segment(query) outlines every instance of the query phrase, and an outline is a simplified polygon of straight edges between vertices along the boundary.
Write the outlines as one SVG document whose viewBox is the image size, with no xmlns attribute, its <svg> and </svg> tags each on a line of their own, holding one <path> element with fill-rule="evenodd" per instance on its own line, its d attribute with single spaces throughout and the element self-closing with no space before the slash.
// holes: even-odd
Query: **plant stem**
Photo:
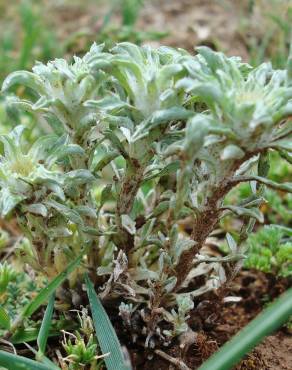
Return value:
<svg viewBox="0 0 292 370">
<path fill-rule="evenodd" d="M 255 155 L 257 152 L 246 153 L 245 157 L 239 160 L 234 161 L 221 175 L 221 179 L 217 185 L 210 189 L 210 196 L 206 198 L 205 205 L 203 209 L 197 214 L 191 237 L 196 243 L 192 248 L 183 252 L 175 269 L 176 271 L 177 282 L 175 288 L 177 292 L 193 267 L 193 259 L 203 246 L 207 238 L 214 229 L 219 220 L 221 210 L 220 210 L 222 201 L 228 192 L 237 184 L 234 180 L 234 176 L 240 165 Z"/>
<path fill-rule="evenodd" d="M 132 163 L 128 163 L 126 171 L 121 187 L 120 193 L 118 197 L 117 203 L 116 214 L 116 220 L 119 234 L 118 235 L 119 241 L 122 249 L 126 251 L 126 252 L 133 248 L 134 244 L 133 236 L 129 234 L 127 230 L 126 231 L 122 225 L 121 216 L 127 214 L 127 215 L 131 212 L 134 202 L 136 196 L 142 181 L 143 177 L 144 168 L 140 165 L 138 161 L 133 160 Z"/>
<path fill-rule="evenodd" d="M 206 201 L 206 205 L 204 209 L 197 214 L 192 233 L 191 237 L 196 243 L 193 247 L 188 250 L 184 251 L 181 256 L 179 262 L 176 267 L 176 273 L 177 281 L 176 285 L 175 290 L 178 290 L 186 278 L 193 266 L 193 260 L 195 256 L 200 250 L 203 246 L 208 235 L 212 232 L 216 225 L 219 220 L 220 213 L 220 209 L 221 201 L 226 194 L 232 186 L 229 180 L 224 183 L 222 183 L 212 190 L 212 194 Z"/>
<path fill-rule="evenodd" d="M 218 221 L 218 210 L 214 209 L 216 210 L 210 211 L 206 211 L 198 215 L 195 224 L 192 235 L 192 239 L 196 241 L 196 243 L 193 247 L 188 250 L 183 252 L 180 258 L 179 262 L 176 267 L 176 274 L 177 278 L 176 289 L 177 291 L 186 278 L 193 266 L 193 260 L 195 256 L 200 250 L 202 248 L 207 237 L 214 228 Z"/>
</svg>

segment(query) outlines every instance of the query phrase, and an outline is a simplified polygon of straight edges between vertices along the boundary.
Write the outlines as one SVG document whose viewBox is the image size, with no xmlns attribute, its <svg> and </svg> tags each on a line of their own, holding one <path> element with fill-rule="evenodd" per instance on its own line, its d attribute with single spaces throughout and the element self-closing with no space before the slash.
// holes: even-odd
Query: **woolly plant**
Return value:
<svg viewBox="0 0 292 370">
<path fill-rule="evenodd" d="M 168 343 L 172 338 L 187 331 L 189 314 L 204 293 L 220 288 L 233 278 L 243 264 L 245 241 L 256 221 L 262 222 L 263 187 L 292 192 L 292 183 L 277 183 L 268 179 L 269 151 L 278 151 L 291 162 L 292 62 L 290 57 L 286 70 L 274 70 L 268 62 L 254 68 L 235 57 L 229 58 L 206 47 L 199 47 L 195 56 L 181 49 L 141 47 L 128 43 L 121 43 L 108 51 L 95 44 L 83 58 L 75 57 L 73 63 L 60 59 L 45 64 L 37 63 L 31 72 L 25 71 L 13 72 L 3 83 L 3 91 L 9 91 L 16 85 L 24 85 L 29 91 L 29 99 L 10 98 L 14 108 L 31 112 L 38 117 L 41 133 L 44 124 L 49 125 L 51 134 L 44 134 L 32 145 L 25 141 L 22 127 L 17 126 L 7 135 L 0 136 L 3 146 L 0 168 L 0 208 L 2 216 L 15 214 L 32 247 L 22 250 L 24 261 L 50 278 L 55 276 L 86 247 L 87 251 L 82 263 L 70 278 L 71 287 L 76 286 L 84 271 L 88 271 L 102 300 L 118 307 L 124 323 L 133 336 L 144 336 L 146 345 L 152 347 L 158 342 Z M 205 245 L 221 219 L 230 213 L 241 220 L 241 228 L 226 236 L 230 252 L 224 257 L 213 256 Z M 252 195 L 237 204 L 226 204 L 225 198 L 229 191 L 242 182 L 250 183 Z M 141 325 L 137 333 L 137 317 Z"/>
</svg>

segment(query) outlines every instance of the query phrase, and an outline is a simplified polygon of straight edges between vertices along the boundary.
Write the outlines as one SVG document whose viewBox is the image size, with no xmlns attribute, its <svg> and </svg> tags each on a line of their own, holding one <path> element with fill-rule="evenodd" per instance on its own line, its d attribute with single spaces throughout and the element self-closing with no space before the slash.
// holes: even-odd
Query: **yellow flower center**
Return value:
<svg viewBox="0 0 292 370">
<path fill-rule="evenodd" d="M 34 169 L 34 164 L 30 158 L 26 157 L 22 157 L 21 159 L 17 159 L 12 163 L 10 167 L 11 171 L 16 173 L 20 175 L 25 177 L 29 175 Z"/>
</svg>

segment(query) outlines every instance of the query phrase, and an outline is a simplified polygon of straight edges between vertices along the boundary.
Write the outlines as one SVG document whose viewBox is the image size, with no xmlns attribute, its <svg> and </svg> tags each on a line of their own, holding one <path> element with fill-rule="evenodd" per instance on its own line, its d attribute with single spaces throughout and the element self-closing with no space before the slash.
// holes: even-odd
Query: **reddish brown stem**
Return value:
<svg viewBox="0 0 292 370">
<path fill-rule="evenodd" d="M 220 208 L 222 201 L 228 192 L 237 184 L 234 180 L 234 174 L 241 164 L 248 160 L 258 153 L 256 152 L 249 152 L 241 159 L 234 162 L 226 175 L 224 180 L 211 190 L 211 196 L 206 199 L 205 208 L 197 215 L 192 232 L 191 237 L 196 243 L 193 247 L 188 250 L 183 252 L 175 269 L 176 271 L 177 282 L 175 287 L 175 291 L 179 290 L 193 266 L 193 259 L 203 246 L 207 238 L 214 229 L 219 220 L 220 212 Z"/>
<path fill-rule="evenodd" d="M 137 161 L 134 161 L 135 166 L 130 165 L 127 170 L 127 172 L 123 181 L 117 203 L 116 215 L 117 225 L 119 233 L 118 235 L 119 243 L 120 247 L 127 252 L 131 250 L 134 246 L 134 237 L 128 231 L 123 228 L 121 220 L 121 216 L 125 214 L 129 214 L 131 212 L 135 199 L 143 178 L 143 174 L 144 170 Z"/>
</svg>

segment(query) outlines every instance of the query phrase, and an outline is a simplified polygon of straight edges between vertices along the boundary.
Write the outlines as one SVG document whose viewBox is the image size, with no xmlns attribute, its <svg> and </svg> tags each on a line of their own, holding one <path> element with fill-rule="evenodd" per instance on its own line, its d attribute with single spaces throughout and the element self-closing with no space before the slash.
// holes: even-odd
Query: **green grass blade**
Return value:
<svg viewBox="0 0 292 370">
<path fill-rule="evenodd" d="M 83 255 L 87 252 L 87 248 L 85 248 L 78 257 L 69 264 L 66 269 L 53 279 L 46 287 L 42 289 L 32 302 L 29 303 L 24 309 L 20 315 L 13 323 L 10 330 L 12 335 L 21 324 L 24 318 L 30 317 L 42 304 L 48 300 L 48 299 L 63 282 L 65 281 L 69 274 L 73 272 L 77 266 L 81 263 Z"/>
<path fill-rule="evenodd" d="M 36 328 L 20 328 L 22 329 L 18 329 L 15 333 L 9 340 L 12 344 L 20 344 L 25 342 L 29 342 L 36 341 L 38 337 L 40 331 Z M 49 334 L 49 337 L 55 337 L 60 335 L 60 331 L 55 330 L 51 330 Z"/>
<path fill-rule="evenodd" d="M 47 306 L 43 320 L 40 329 L 37 340 L 38 348 L 40 353 L 44 355 L 51 325 L 53 310 L 54 310 L 55 294 L 52 294 L 49 300 L 48 306 Z"/>
<path fill-rule="evenodd" d="M 108 370 L 131 370 L 132 368 L 130 364 L 125 360 L 121 346 L 117 336 L 108 316 L 99 299 L 94 289 L 94 287 L 88 276 L 86 274 L 85 278 L 88 296 L 91 308 L 93 320 L 99 344 L 103 354 L 109 353 L 109 355 L 104 358 L 105 363 Z"/>
<path fill-rule="evenodd" d="M 10 328 L 10 318 L 8 314 L 4 308 L 0 306 L 0 328 L 2 328 L 6 330 L 9 330 Z"/>
<path fill-rule="evenodd" d="M 0 366 L 5 368 L 9 370 L 52 370 L 52 367 L 50 366 L 45 365 L 24 357 L 13 354 L 3 351 L 0 350 Z"/>
<path fill-rule="evenodd" d="M 9 338 L 9 341 L 13 344 L 20 344 L 25 342 L 27 343 L 38 340 L 37 339 L 39 334 L 39 328 L 33 328 L 30 327 L 26 328 L 20 328 L 14 333 L 12 337 Z M 68 331 L 73 331 L 78 329 L 79 327 L 76 323 L 72 322 L 65 322 L 60 326 L 56 327 L 52 327 L 49 332 L 48 337 L 56 337 L 60 336 L 60 330 L 62 329 Z"/>
<path fill-rule="evenodd" d="M 57 288 L 65 281 L 69 274 L 73 272 L 77 266 L 81 263 L 82 259 L 83 256 L 85 252 L 82 252 L 79 256 L 68 265 L 66 269 L 57 276 L 49 283 L 47 287 L 43 288 L 35 298 L 35 299 L 26 306 L 22 314 L 22 317 L 29 317 L 47 300 L 52 293 L 54 293 Z"/>
<path fill-rule="evenodd" d="M 241 360 L 241 358 L 257 345 L 263 338 L 271 333 L 287 321 L 292 313 L 292 287 L 254 319 L 233 338 L 228 342 L 198 369 L 201 370 L 227 370 L 233 368 L 233 366 Z"/>
</svg>

